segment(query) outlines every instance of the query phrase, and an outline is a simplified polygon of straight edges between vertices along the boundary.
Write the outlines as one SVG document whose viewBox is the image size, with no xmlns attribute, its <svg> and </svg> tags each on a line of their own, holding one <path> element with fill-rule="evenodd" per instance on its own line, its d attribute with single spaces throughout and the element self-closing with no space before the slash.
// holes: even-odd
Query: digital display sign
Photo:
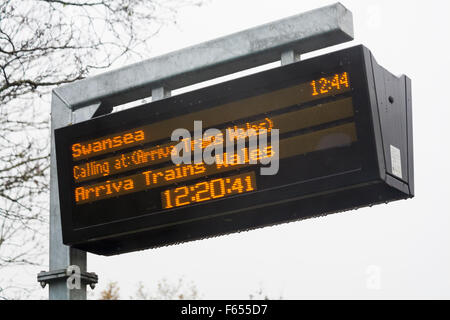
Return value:
<svg viewBox="0 0 450 320">
<path fill-rule="evenodd" d="M 323 104 L 315 105 L 297 110 L 285 109 L 295 104 L 301 104 L 328 95 L 348 92 L 350 88 L 348 72 L 343 72 L 271 92 L 170 119 L 164 121 L 126 130 L 92 140 L 73 143 L 71 147 L 72 154 L 75 204 L 79 205 L 104 199 L 178 183 L 235 170 L 234 166 L 229 165 L 225 155 L 224 164 L 206 166 L 202 164 L 174 166 L 171 162 L 171 155 L 173 148 L 178 142 L 169 142 L 162 144 L 156 144 L 152 142 L 170 140 L 171 132 L 180 126 L 192 128 L 193 119 L 200 119 L 208 126 L 224 127 L 219 138 L 213 141 L 201 138 L 196 140 L 192 139 L 183 142 L 193 151 L 197 147 L 203 149 L 211 144 L 222 144 L 226 137 L 236 138 L 230 130 L 236 135 L 249 129 L 254 129 L 255 134 L 262 132 L 270 133 L 271 129 L 276 128 L 282 134 L 353 117 L 353 108 L 351 98 L 345 97 Z M 314 144 L 309 143 L 310 149 L 285 147 L 285 145 L 304 145 L 305 134 L 281 140 L 281 158 L 294 155 L 291 151 L 296 150 L 298 154 L 314 151 L 321 138 L 330 134 L 330 130 L 321 130 L 314 136 L 306 135 Z M 251 150 L 243 148 L 244 158 L 242 162 L 248 166 L 252 160 L 270 156 L 270 150 Z M 347 127 L 341 126 L 333 130 L 333 134 L 347 134 L 347 138 L 342 140 L 344 144 L 356 140 L 356 133 Z M 113 178 L 122 173 L 132 171 L 139 168 L 146 168 L 137 173 Z M 81 184 L 89 180 L 96 180 L 94 184 Z M 152 169 L 152 167 L 165 162 L 165 166 Z M 96 158 L 101 155 L 107 155 L 113 153 L 112 157 Z M 228 127 L 226 123 L 238 123 Z M 163 209 L 172 207 L 162 205 Z M 250 122 L 251 117 L 258 119 Z M 128 152 L 121 152 L 124 148 Z"/>
<path fill-rule="evenodd" d="M 349 176 L 349 181 L 340 181 L 342 187 L 358 175 L 367 177 L 368 170 L 379 166 L 374 138 L 372 109 L 362 46 L 286 66 L 170 98 L 59 129 L 55 131 L 61 208 L 65 243 L 96 253 L 114 254 L 179 242 L 266 225 L 272 220 L 281 222 L 296 219 L 292 212 L 290 219 L 281 214 L 277 217 L 268 219 L 267 209 L 278 211 L 274 203 L 288 203 L 318 193 L 335 188 L 330 181 Z M 172 159 L 180 143 L 187 150 L 197 152 L 216 146 L 215 163 L 200 162 L 175 164 Z M 203 130 L 216 129 L 216 135 L 187 138 L 179 141 L 172 141 L 171 136 L 175 129 L 183 128 L 192 133 L 195 121 L 202 121 Z M 275 128 L 280 136 L 276 149 L 271 144 L 251 148 L 248 143 L 251 137 L 270 136 Z M 275 158 L 279 160 L 279 171 L 274 175 L 260 175 L 260 168 L 265 166 L 263 161 Z M 244 139 L 236 153 L 230 153 L 224 145 Z M 254 218 L 248 218 L 249 211 L 254 213 Z M 239 221 L 234 226 L 229 220 Z"/>
</svg>

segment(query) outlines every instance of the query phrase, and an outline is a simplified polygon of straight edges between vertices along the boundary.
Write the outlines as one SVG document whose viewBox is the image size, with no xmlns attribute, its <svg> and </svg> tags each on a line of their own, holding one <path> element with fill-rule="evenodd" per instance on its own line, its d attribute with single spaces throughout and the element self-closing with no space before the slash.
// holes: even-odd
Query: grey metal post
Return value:
<svg viewBox="0 0 450 320">
<path fill-rule="evenodd" d="M 300 54 L 353 40 L 353 22 L 352 13 L 339 3 L 331 5 L 263 25 L 150 59 L 53 89 L 51 126 L 52 132 L 50 185 L 50 272 L 40 272 L 38 279 L 44 287 L 48 282 L 50 288 L 49 299 L 86 299 L 86 284 L 95 285 L 97 278 L 96 274 L 86 272 L 86 253 L 63 245 L 59 207 L 59 200 L 54 139 L 53 134 L 54 129 L 89 119 L 96 115 L 107 113 L 112 107 L 147 97 L 151 88 L 153 102 L 170 96 L 172 90 L 279 60 L 285 65 L 299 60 Z M 67 268 L 72 265 L 79 266 L 81 273 L 82 285 L 80 289 L 71 290 L 66 286 Z"/>
<path fill-rule="evenodd" d="M 55 129 L 92 118 L 92 117 L 101 104 L 89 106 L 73 111 L 67 103 L 53 90 L 51 109 L 51 143 L 50 192 L 50 236 L 49 234 L 50 245 L 49 264 L 50 268 L 49 272 L 41 272 L 38 276 L 38 280 L 44 288 L 47 283 L 49 284 L 49 300 L 86 300 L 86 284 L 94 285 L 97 281 L 97 276 L 92 273 L 87 273 L 87 257 L 86 252 L 64 245 L 62 241 L 61 219 L 60 216 L 59 201 L 58 182 L 57 178 L 54 133 Z M 67 281 L 72 274 L 68 269 L 69 266 L 75 266 L 75 269 L 81 271 L 80 274 L 73 275 L 79 278 L 79 288 L 68 286 Z"/>
</svg>

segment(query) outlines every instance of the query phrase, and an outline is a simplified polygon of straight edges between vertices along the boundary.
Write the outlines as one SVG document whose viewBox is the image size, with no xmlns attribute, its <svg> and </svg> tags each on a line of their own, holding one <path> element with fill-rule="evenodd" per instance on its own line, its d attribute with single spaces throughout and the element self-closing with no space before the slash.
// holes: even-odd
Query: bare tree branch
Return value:
<svg viewBox="0 0 450 320">
<path fill-rule="evenodd" d="M 174 21 L 178 10 L 184 6 L 201 5 L 204 0 L 17 0 L 1 0 L 0 5 L 0 270 L 19 265 L 35 265 L 41 263 L 44 244 L 47 236 L 49 165 L 49 137 L 50 91 L 56 86 L 82 79 L 96 71 L 147 57 L 151 49 L 151 40 L 166 24 Z M 0 298 L 4 297 L 7 291 L 0 273 Z"/>
</svg>

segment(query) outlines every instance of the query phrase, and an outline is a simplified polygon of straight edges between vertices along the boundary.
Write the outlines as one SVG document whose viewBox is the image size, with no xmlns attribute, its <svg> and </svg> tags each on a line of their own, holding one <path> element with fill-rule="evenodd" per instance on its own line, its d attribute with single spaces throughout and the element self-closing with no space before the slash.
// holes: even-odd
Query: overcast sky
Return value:
<svg viewBox="0 0 450 320">
<path fill-rule="evenodd" d="M 312 298 L 450 298 L 450 238 L 449 173 L 450 153 L 447 140 L 450 136 L 448 95 L 450 87 L 450 61 L 449 56 L 450 2 L 439 0 L 422 2 L 412 1 L 341 1 L 354 14 L 355 40 L 344 47 L 362 43 L 370 49 L 379 63 L 395 74 L 406 74 L 412 79 L 414 132 L 416 197 L 412 199 L 268 228 L 173 246 L 110 257 L 88 255 L 88 269 L 99 274 L 99 286 L 94 292 L 96 297 L 109 281 L 118 281 L 123 299 L 133 294 L 140 280 L 151 290 L 155 288 L 155 283 L 164 277 L 173 282 L 182 277 L 196 285 L 203 298 L 216 299 L 244 299 L 261 288 L 272 298 L 282 297 L 287 299 Z M 157 55 L 336 2 L 335 1 L 241 0 L 212 0 L 202 8 L 188 8 L 180 14 L 177 25 L 167 28 L 155 39 L 153 53 Z M 379 286 L 369 284 L 378 273 L 380 277 Z"/>
</svg>

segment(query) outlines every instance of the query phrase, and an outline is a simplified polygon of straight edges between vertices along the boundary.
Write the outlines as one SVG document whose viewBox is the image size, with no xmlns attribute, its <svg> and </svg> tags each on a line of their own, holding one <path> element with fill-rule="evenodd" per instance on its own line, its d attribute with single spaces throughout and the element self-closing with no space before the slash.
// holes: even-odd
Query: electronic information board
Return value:
<svg viewBox="0 0 450 320">
<path fill-rule="evenodd" d="M 103 116 L 55 130 L 60 204 L 64 243 L 94 253 L 109 255 L 182 242 L 266 226 L 410 197 L 414 195 L 412 144 L 411 86 L 408 77 L 396 77 L 378 65 L 367 48 L 357 46 L 151 103 L 131 109 Z M 222 145 L 233 137 L 231 132 L 251 132 L 257 136 L 263 133 L 271 135 L 272 130 L 279 129 L 279 144 L 276 155 L 271 144 L 250 148 L 246 142 L 241 148 L 238 162 L 234 153 L 231 158 L 224 147 L 216 156 L 222 160 L 212 164 L 202 162 L 174 164 L 171 155 L 179 141 L 171 141 L 172 132 L 181 127 L 193 132 L 195 121 L 202 121 L 203 129 L 216 128 L 220 133 L 213 139 L 184 139 L 187 149 L 202 150 L 214 144 Z M 279 169 L 276 175 L 261 175 L 260 168 L 266 166 L 257 160 L 274 157 L 279 158 Z"/>
</svg>

